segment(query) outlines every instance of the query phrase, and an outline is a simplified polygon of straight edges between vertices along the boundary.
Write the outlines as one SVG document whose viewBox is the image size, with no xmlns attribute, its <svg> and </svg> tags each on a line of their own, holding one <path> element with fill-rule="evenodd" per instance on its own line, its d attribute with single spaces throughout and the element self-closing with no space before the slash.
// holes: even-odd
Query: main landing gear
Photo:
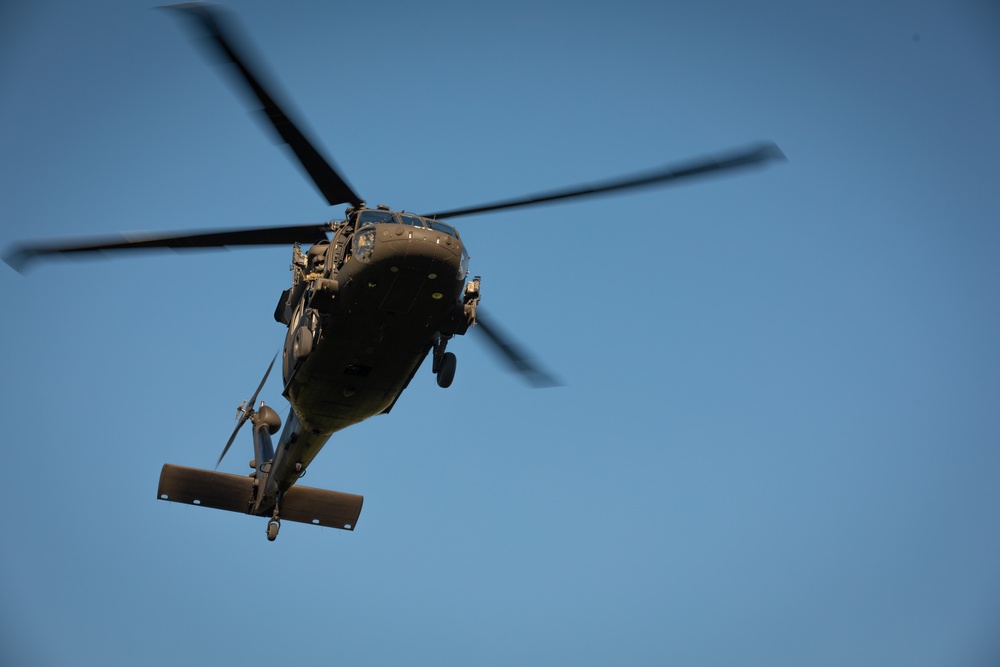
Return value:
<svg viewBox="0 0 1000 667">
<path fill-rule="evenodd" d="M 454 379 L 457 365 L 457 358 L 453 353 L 444 351 L 450 336 L 440 335 L 434 345 L 432 363 L 432 372 L 434 372 L 437 378 L 437 383 L 439 387 L 444 388 L 450 387 Z"/>
</svg>

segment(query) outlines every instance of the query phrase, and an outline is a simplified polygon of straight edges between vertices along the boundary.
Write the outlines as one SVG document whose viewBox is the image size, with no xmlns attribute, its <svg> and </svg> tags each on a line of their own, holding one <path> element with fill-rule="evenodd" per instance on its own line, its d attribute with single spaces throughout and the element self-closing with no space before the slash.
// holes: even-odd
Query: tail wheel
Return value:
<svg viewBox="0 0 1000 667">
<path fill-rule="evenodd" d="M 437 372 L 437 385 L 442 388 L 447 388 L 451 386 L 455 375 L 457 364 L 456 356 L 450 352 L 445 352 L 441 357 L 439 366 Z"/>
</svg>

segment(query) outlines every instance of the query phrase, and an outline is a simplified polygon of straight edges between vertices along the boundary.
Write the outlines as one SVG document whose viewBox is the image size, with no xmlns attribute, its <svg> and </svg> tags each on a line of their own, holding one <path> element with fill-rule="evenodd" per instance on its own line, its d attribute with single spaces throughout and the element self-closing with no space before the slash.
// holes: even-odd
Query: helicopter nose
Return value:
<svg viewBox="0 0 1000 667">
<path fill-rule="evenodd" d="M 434 230 L 417 228 L 401 225 L 385 225 L 379 234 L 373 258 L 374 262 L 388 261 L 399 268 L 425 272 L 429 274 L 451 275 L 456 272 L 461 263 L 462 253 L 461 241 L 449 235 Z"/>
</svg>

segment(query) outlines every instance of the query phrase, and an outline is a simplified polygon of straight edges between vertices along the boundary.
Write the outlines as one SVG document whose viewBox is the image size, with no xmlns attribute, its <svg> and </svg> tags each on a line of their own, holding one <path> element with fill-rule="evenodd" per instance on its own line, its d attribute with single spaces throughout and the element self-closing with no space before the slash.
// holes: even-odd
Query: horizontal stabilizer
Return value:
<svg viewBox="0 0 1000 667">
<path fill-rule="evenodd" d="M 349 530 L 353 530 L 361 512 L 364 496 L 309 487 L 294 486 L 285 493 L 281 508 L 281 519 Z"/>
<path fill-rule="evenodd" d="M 162 468 L 157 495 L 159 499 L 250 514 L 254 480 L 250 477 L 166 464 Z M 350 530 L 354 529 L 362 508 L 363 496 L 308 487 L 294 486 L 285 493 L 281 509 L 280 518 L 285 520 Z M 268 516 L 273 508 L 267 508 Z"/>
<path fill-rule="evenodd" d="M 251 477 L 165 464 L 161 471 L 157 495 L 159 499 L 243 513 L 249 513 L 254 481 Z"/>
</svg>

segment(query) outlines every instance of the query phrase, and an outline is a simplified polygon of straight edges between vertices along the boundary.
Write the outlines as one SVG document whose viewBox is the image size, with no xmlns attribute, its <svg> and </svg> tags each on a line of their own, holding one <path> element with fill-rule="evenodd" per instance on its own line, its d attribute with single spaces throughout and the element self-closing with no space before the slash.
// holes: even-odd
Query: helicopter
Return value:
<svg viewBox="0 0 1000 667">
<path fill-rule="evenodd" d="M 333 434 L 374 416 L 389 413 L 428 356 L 439 388 L 449 388 L 456 374 L 457 358 L 447 347 L 454 338 L 478 329 L 515 372 L 536 388 L 557 385 L 556 380 L 529 358 L 480 308 L 482 277 L 470 273 L 470 255 L 458 231 L 448 219 L 652 187 L 766 164 L 786 158 L 772 142 L 625 177 L 474 206 L 417 214 L 380 205 L 370 207 L 300 128 L 254 66 L 254 56 L 226 11 L 208 4 L 190 3 L 167 7 L 189 19 L 203 37 L 206 50 L 234 71 L 237 84 L 249 91 L 267 125 L 289 149 L 329 206 L 347 205 L 343 218 L 316 224 L 100 238 L 59 242 L 31 242 L 14 246 L 4 260 L 21 273 L 36 260 L 131 250 L 206 248 L 271 245 L 291 246 L 291 285 L 279 295 L 273 318 L 287 329 L 282 349 L 272 360 L 254 394 L 237 409 L 237 423 L 213 471 L 165 463 L 161 471 L 156 498 L 265 517 L 267 540 L 276 540 L 282 520 L 354 531 L 363 506 L 363 496 L 296 484 Z M 250 476 L 218 472 L 218 467 L 246 422 L 252 423 L 253 457 Z M 255 403 L 280 354 L 283 398 L 291 405 L 285 423 L 270 405 Z"/>
</svg>

